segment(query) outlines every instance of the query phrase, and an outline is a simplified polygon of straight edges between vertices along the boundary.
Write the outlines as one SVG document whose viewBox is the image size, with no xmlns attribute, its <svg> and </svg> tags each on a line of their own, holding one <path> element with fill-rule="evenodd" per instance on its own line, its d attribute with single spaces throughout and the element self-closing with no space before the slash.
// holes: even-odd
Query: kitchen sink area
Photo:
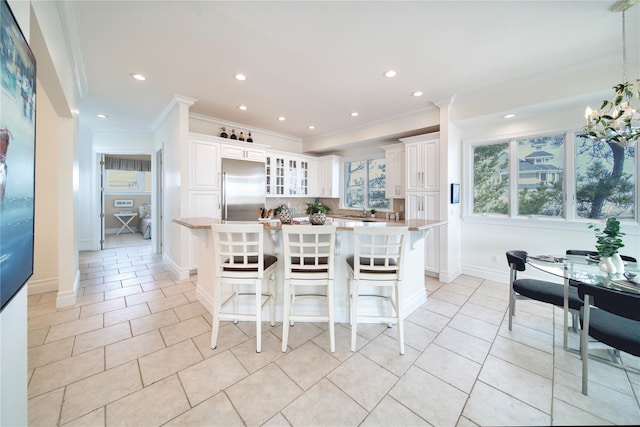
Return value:
<svg viewBox="0 0 640 427">
<path fill-rule="evenodd" d="M 377 218 L 367 217 L 360 215 L 343 215 L 337 214 L 339 215 L 329 215 L 330 217 L 340 219 L 345 219 L 363 222 L 386 222 L 388 221 L 384 218 Z"/>
</svg>

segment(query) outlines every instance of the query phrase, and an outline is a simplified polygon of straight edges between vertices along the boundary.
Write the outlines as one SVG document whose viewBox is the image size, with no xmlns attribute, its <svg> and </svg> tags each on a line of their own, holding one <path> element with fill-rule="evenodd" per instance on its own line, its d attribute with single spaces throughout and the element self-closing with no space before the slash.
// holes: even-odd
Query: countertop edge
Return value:
<svg viewBox="0 0 640 427">
<path fill-rule="evenodd" d="M 424 231 L 429 229 L 446 225 L 449 221 L 433 220 L 422 220 L 392 221 L 386 222 L 382 221 L 370 222 L 364 222 L 353 220 L 346 221 L 338 218 L 332 221 L 336 226 L 337 230 L 353 230 L 354 227 L 361 226 L 381 227 L 382 226 L 393 227 L 408 226 L 410 231 Z M 194 217 L 192 218 L 180 218 L 171 220 L 173 222 L 191 229 L 206 229 L 215 224 L 225 223 L 225 221 L 219 219 L 208 217 Z M 283 224 L 264 223 L 265 230 L 280 230 Z M 247 223 L 256 223 L 252 221 L 243 221 Z"/>
</svg>

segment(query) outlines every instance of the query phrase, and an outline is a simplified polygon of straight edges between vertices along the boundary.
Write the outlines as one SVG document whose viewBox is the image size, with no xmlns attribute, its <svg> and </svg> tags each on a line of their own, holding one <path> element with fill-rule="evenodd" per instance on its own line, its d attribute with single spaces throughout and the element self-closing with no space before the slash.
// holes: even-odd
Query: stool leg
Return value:
<svg viewBox="0 0 640 427">
<path fill-rule="evenodd" d="M 270 301 L 270 321 L 272 328 L 276 323 L 275 319 L 276 317 L 276 288 L 275 273 L 272 273 L 270 277 L 269 283 Z"/>
<path fill-rule="evenodd" d="M 256 306 L 256 352 L 259 353 L 261 352 L 261 323 L 262 301 L 262 285 L 261 287 L 262 281 L 257 279 L 256 284 L 256 298 L 255 302 Z"/>
<path fill-rule="evenodd" d="M 399 294 L 399 283 L 395 283 L 395 302 L 396 314 L 398 326 L 398 337 L 400 345 L 400 354 L 404 356 L 404 334 L 403 315 L 401 311 L 400 299 Z"/>
<path fill-rule="evenodd" d="M 334 311 L 333 288 L 333 280 L 328 280 L 327 289 L 327 294 L 329 325 L 330 348 L 331 352 L 335 352 L 335 339 L 334 316 Z"/>
<path fill-rule="evenodd" d="M 357 324 L 357 312 L 358 302 L 359 284 L 357 280 L 354 280 L 350 283 L 352 284 L 351 295 L 351 351 L 354 352 L 356 351 Z"/>
<path fill-rule="evenodd" d="M 219 314 L 221 310 L 221 298 L 222 286 L 219 282 L 220 279 L 218 277 L 218 286 L 215 293 L 214 300 L 213 324 L 212 331 L 211 343 L 210 345 L 211 349 L 215 349 L 217 346 L 217 342 L 220 324 Z"/>
<path fill-rule="evenodd" d="M 284 294 L 283 317 L 283 321 L 282 344 L 282 352 L 286 352 L 287 348 L 289 329 L 289 321 L 291 306 L 290 284 L 290 280 L 284 280 Z"/>
</svg>

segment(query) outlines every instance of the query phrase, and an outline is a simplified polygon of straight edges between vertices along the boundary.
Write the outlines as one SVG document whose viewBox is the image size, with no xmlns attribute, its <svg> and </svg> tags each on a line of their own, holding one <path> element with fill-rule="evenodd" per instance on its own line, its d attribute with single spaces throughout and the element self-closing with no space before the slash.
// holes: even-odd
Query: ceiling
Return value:
<svg viewBox="0 0 640 427">
<path fill-rule="evenodd" d="M 621 79 L 621 14 L 609 11 L 612 1 L 513 1 L 330 1 L 318 2 L 296 1 L 279 2 L 263 1 L 69 1 L 59 7 L 66 29 L 80 93 L 80 125 L 94 129 L 150 129 L 175 94 L 196 99 L 190 111 L 230 122 L 308 140 L 423 110 L 454 98 L 458 120 L 608 89 Z M 627 20 L 638 24 L 627 37 L 627 53 L 633 59 L 640 55 L 640 7 L 636 5 L 627 11 Z M 132 79 L 131 73 L 142 73 L 148 78 L 143 83 Z M 397 77 L 388 80 L 382 74 L 391 68 L 397 71 Z M 247 76 L 246 82 L 233 79 L 239 71 Z M 410 95 L 417 89 L 425 94 L 419 98 Z M 108 114 L 108 119 L 95 118 L 98 113 Z M 247 105 L 247 111 L 238 110 L 238 105 Z"/>
</svg>

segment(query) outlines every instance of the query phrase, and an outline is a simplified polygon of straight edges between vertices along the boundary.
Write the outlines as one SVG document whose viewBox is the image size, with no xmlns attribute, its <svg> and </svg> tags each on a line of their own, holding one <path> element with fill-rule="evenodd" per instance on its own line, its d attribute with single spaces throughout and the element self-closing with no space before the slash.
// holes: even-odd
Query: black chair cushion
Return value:
<svg viewBox="0 0 640 427">
<path fill-rule="evenodd" d="M 564 285 L 533 279 L 519 279 L 514 281 L 513 288 L 517 293 L 526 297 L 555 305 L 555 306 L 564 307 Z M 568 295 L 569 309 L 579 310 L 583 303 L 578 295 L 577 288 L 570 285 Z"/>
<path fill-rule="evenodd" d="M 382 274 L 395 273 L 397 270 L 369 270 L 361 268 L 360 272 L 369 273 L 377 273 Z M 374 258 L 373 264 L 376 266 L 385 266 L 385 259 L 381 258 Z M 354 255 L 349 255 L 346 259 L 347 264 L 349 265 L 351 269 L 354 269 Z M 370 266 L 370 258 L 362 257 L 361 256 L 360 263 L 361 266 Z M 389 260 L 389 264 L 395 266 L 396 262 L 393 260 Z"/>
<path fill-rule="evenodd" d="M 277 262 L 277 257 L 271 255 L 265 254 L 263 257 L 263 270 L 267 269 Z M 257 267 L 245 267 L 229 265 L 230 266 L 224 266 L 223 269 L 225 271 L 257 271 Z M 248 259 L 249 264 L 257 264 L 258 260 L 258 256 L 249 256 Z M 240 256 L 236 256 L 233 260 L 237 263 L 242 263 L 244 258 Z"/>
<path fill-rule="evenodd" d="M 589 335 L 601 342 L 605 344 L 636 356 L 640 356 L 640 321 L 633 320 L 613 314 L 595 307 L 591 307 L 590 312 L 589 331 Z M 580 309 L 580 321 L 582 326 L 584 308 Z"/>
<path fill-rule="evenodd" d="M 300 265 L 300 257 L 291 257 L 291 271 L 297 273 L 326 273 L 328 270 L 328 268 L 306 269 L 296 268 L 296 265 Z M 305 265 L 315 265 L 315 257 L 304 257 L 303 261 Z M 328 264 L 328 257 L 318 257 L 318 267 Z"/>
</svg>

